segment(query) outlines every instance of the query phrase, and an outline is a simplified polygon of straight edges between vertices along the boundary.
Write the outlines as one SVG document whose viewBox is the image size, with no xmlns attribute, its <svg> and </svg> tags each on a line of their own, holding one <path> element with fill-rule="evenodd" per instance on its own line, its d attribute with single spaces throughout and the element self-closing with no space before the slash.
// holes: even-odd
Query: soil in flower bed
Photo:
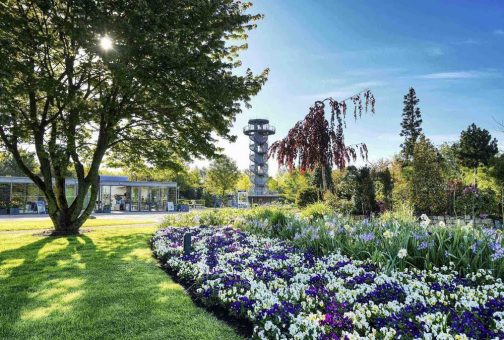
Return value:
<svg viewBox="0 0 504 340">
<path fill-rule="evenodd" d="M 388 274 L 382 272 L 370 262 L 352 260 L 337 253 L 319 257 L 296 248 L 284 241 L 249 234 L 233 228 L 201 227 L 194 228 L 167 228 L 158 231 L 151 242 L 153 252 L 170 274 L 186 286 L 191 295 L 203 305 L 212 310 L 223 310 L 224 315 L 236 315 L 235 320 L 247 319 L 252 326 L 252 337 L 263 339 L 328 339 L 372 337 L 379 339 L 411 338 L 451 339 L 457 336 L 461 339 L 487 339 L 504 338 L 504 284 L 484 270 L 462 277 L 449 267 L 429 271 L 413 270 Z M 182 253 L 182 242 L 184 234 L 189 232 L 193 235 L 193 250 L 188 256 Z"/>
</svg>

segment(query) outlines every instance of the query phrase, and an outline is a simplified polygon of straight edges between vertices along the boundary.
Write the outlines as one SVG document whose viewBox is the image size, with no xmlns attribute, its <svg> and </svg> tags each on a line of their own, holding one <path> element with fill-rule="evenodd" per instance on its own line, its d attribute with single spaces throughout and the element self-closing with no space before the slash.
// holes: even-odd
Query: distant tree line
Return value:
<svg viewBox="0 0 504 340">
<path fill-rule="evenodd" d="M 504 213 L 504 153 L 499 153 L 497 140 L 489 132 L 473 123 L 460 133 L 460 138 L 454 142 L 435 146 L 422 129 L 423 118 L 419 105 L 420 101 L 414 89 L 410 88 L 404 97 L 400 136 L 404 138 L 399 153 L 391 159 L 381 160 L 359 168 L 354 166 L 345 166 L 334 169 L 327 165 L 324 172 L 321 165 L 309 170 L 280 171 L 276 178 L 270 181 L 273 189 L 278 191 L 289 201 L 304 205 L 316 201 L 324 201 L 335 209 L 344 213 L 362 214 L 367 215 L 393 209 L 404 204 L 412 207 L 417 214 L 443 214 L 455 216 L 487 216 L 502 217 Z"/>
</svg>

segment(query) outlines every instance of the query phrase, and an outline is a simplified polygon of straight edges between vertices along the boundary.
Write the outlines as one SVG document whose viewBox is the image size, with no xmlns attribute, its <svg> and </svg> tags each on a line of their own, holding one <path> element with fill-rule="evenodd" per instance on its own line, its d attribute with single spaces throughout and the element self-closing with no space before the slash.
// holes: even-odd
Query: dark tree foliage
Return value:
<svg viewBox="0 0 504 340">
<path fill-rule="evenodd" d="M 421 124 L 422 122 L 420 110 L 418 106 L 419 100 L 416 96 L 415 90 L 411 87 L 408 93 L 404 97 L 404 105 L 401 125 L 402 129 L 400 135 L 405 138 L 404 142 L 401 144 L 402 154 L 405 160 L 408 161 L 413 157 L 415 143 L 422 132 Z"/>
<path fill-rule="evenodd" d="M 466 130 L 461 132 L 460 140 L 457 146 L 457 156 L 461 163 L 465 166 L 476 169 L 480 165 L 488 165 L 490 160 L 498 153 L 498 147 L 497 140 L 492 138 L 491 134 L 485 129 L 478 128 L 473 122 Z"/>
<path fill-rule="evenodd" d="M 192 157 L 214 157 L 218 149 L 215 145 L 216 136 L 231 140 L 230 128 L 236 116 L 266 81 L 266 71 L 257 76 L 247 69 L 240 75 L 239 52 L 246 48 L 247 33 L 262 16 L 247 13 L 251 3 L 228 0 L 201 1 L 197 0 L 156 0 L 142 1 L 108 0 L 55 1 L 4 0 L 0 5 L 0 140 L 27 176 L 31 178 L 44 194 L 48 204 L 48 211 L 58 233 L 75 234 L 93 210 L 99 188 L 98 172 L 103 159 L 113 151 L 125 163 L 133 159 L 142 160 L 160 166 L 174 166 L 173 159 L 188 160 Z M 19 150 L 24 145 L 33 145 L 40 165 L 40 176 L 31 171 L 23 161 Z M 74 201 L 68 201 L 65 192 L 65 175 L 71 167 L 78 182 L 78 193 Z"/>
<path fill-rule="evenodd" d="M 11 153 L 7 152 L 0 151 L 0 176 L 25 176 L 24 172 L 19 166 L 17 162 L 14 158 Z M 20 151 L 20 156 L 28 169 L 34 173 L 38 173 L 38 165 L 36 161 L 35 156 L 33 153 L 21 150 Z"/>
<path fill-rule="evenodd" d="M 490 171 L 491 176 L 494 177 L 498 184 L 504 187 L 504 153 L 499 156 L 494 158 L 491 163 L 492 167 Z"/>
<path fill-rule="evenodd" d="M 474 180 L 473 184 L 474 190 L 477 190 L 477 173 L 479 165 L 488 165 L 490 161 L 498 152 L 497 140 L 492 138 L 491 134 L 485 129 L 478 128 L 473 122 L 466 130 L 461 132 L 460 140 L 458 144 L 455 145 L 457 156 L 462 165 L 473 168 L 474 174 Z M 472 214 L 474 224 L 475 217 L 476 205 L 473 201 Z"/>
<path fill-rule="evenodd" d="M 375 113 L 375 99 L 371 91 L 367 90 L 342 101 L 329 98 L 315 102 L 304 119 L 296 123 L 294 127 L 290 129 L 286 137 L 273 143 L 270 148 L 270 154 L 275 156 L 280 166 L 286 165 L 291 171 L 296 165 L 303 171 L 308 170 L 312 171 L 320 166 L 322 171 L 323 189 L 328 190 L 325 172 L 326 168 L 334 164 L 338 168 L 343 168 L 352 160 L 356 160 L 358 153 L 367 160 L 367 146 L 363 143 L 352 145 L 345 145 L 344 132 L 347 109 L 347 101 L 351 101 L 354 106 L 353 115 L 355 119 L 360 118 L 363 111 L 368 112 L 369 107 Z M 326 119 L 325 113 L 326 101 L 331 111 L 330 120 Z"/>
<path fill-rule="evenodd" d="M 330 165 L 326 166 L 325 171 L 322 171 L 322 166 L 319 166 L 315 169 L 311 178 L 311 184 L 320 190 L 323 189 L 323 185 L 324 181 L 322 176 L 325 172 L 325 179 L 327 187 L 328 190 L 332 191 L 334 188 L 334 184 L 332 178 L 332 168 Z M 320 197 L 322 197 L 324 193 L 319 191 Z"/>
<path fill-rule="evenodd" d="M 374 177 L 382 184 L 382 188 L 384 200 L 383 205 L 384 203 L 384 210 L 388 210 L 392 208 L 392 193 L 394 185 L 391 173 L 389 169 L 385 168 L 386 169 L 375 172 Z"/>
<path fill-rule="evenodd" d="M 429 139 L 422 135 L 418 140 L 414 148 L 413 160 L 411 166 L 412 175 L 410 180 L 412 196 L 412 202 L 417 213 L 436 214 L 442 213 L 446 207 L 445 197 L 446 187 L 442 172 L 443 168 L 442 159 L 440 159 L 438 151 Z"/>
<path fill-rule="evenodd" d="M 354 209 L 356 213 L 368 215 L 377 209 L 376 197 L 373 179 L 370 168 L 368 167 L 357 168 L 354 166 L 349 166 L 347 169 L 344 180 L 350 183 L 353 190 L 352 195 L 352 199 L 354 203 Z"/>
<path fill-rule="evenodd" d="M 298 207 L 305 207 L 310 204 L 317 202 L 319 198 L 319 194 L 316 188 L 312 186 L 301 189 L 296 195 L 295 201 Z"/>
</svg>

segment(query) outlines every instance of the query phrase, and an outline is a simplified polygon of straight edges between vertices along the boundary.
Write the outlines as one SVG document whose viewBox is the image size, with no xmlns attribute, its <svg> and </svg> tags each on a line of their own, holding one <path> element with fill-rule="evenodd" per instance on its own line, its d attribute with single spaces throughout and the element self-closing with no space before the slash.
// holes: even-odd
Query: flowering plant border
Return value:
<svg viewBox="0 0 504 340">
<path fill-rule="evenodd" d="M 180 279 L 193 281 L 196 294 L 206 306 L 218 306 L 227 310 L 234 316 L 248 320 L 254 325 L 253 338 L 301 339 L 306 338 L 332 339 L 343 338 L 363 338 L 390 339 L 399 337 L 406 338 L 435 338 L 440 339 L 463 338 L 504 338 L 504 284 L 484 270 L 462 277 L 448 267 L 430 271 L 410 270 L 385 274 L 369 262 L 352 260 L 337 253 L 319 257 L 277 239 L 254 235 L 232 228 L 201 227 L 194 228 L 168 228 L 157 231 L 151 242 L 154 255 Z M 182 236 L 189 231 L 193 236 L 193 251 L 186 256 L 182 251 Z"/>
</svg>

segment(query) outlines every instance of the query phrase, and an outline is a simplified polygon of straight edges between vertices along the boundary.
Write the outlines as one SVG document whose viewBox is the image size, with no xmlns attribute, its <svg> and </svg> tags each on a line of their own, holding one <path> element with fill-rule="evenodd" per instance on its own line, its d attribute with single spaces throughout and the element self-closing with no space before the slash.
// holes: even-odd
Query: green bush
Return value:
<svg viewBox="0 0 504 340">
<path fill-rule="evenodd" d="M 177 226 L 188 226 L 211 225 L 230 225 L 235 223 L 237 219 L 241 217 L 246 211 L 242 209 L 226 208 L 220 209 L 210 209 L 191 211 L 192 212 L 169 215 L 165 218 L 160 227 Z"/>
<path fill-rule="evenodd" d="M 455 201 L 455 206 L 457 211 L 461 212 L 465 215 L 471 215 L 474 207 L 475 216 L 478 216 L 484 214 L 489 215 L 493 214 L 497 211 L 498 203 L 497 197 L 494 191 L 488 188 L 482 189 L 481 190 L 473 187 L 474 186 L 468 186 L 462 190 L 461 194 L 458 195 Z"/>
<path fill-rule="evenodd" d="M 333 209 L 324 203 L 322 202 L 316 202 L 318 203 L 313 203 L 309 205 L 301 212 L 301 216 L 311 221 L 322 219 L 326 216 L 330 215 L 333 213 Z"/>
<path fill-rule="evenodd" d="M 318 191 L 316 188 L 312 187 L 309 187 L 302 189 L 297 193 L 295 202 L 297 206 L 301 208 L 305 207 L 310 204 L 313 203 L 317 202 L 319 198 Z"/>
<path fill-rule="evenodd" d="M 343 198 L 338 197 L 338 196 L 333 193 L 328 191 L 324 195 L 324 201 L 328 206 L 332 208 L 332 210 L 338 213 L 344 214 L 346 215 L 350 214 L 353 210 L 354 204 L 352 200 L 350 200 Z"/>
<path fill-rule="evenodd" d="M 393 210 L 386 211 L 379 217 L 379 221 L 383 223 L 391 223 L 396 222 L 402 224 L 409 224 L 416 223 L 417 219 L 414 214 L 414 209 L 412 205 L 408 202 L 399 202 L 394 206 Z"/>
</svg>

